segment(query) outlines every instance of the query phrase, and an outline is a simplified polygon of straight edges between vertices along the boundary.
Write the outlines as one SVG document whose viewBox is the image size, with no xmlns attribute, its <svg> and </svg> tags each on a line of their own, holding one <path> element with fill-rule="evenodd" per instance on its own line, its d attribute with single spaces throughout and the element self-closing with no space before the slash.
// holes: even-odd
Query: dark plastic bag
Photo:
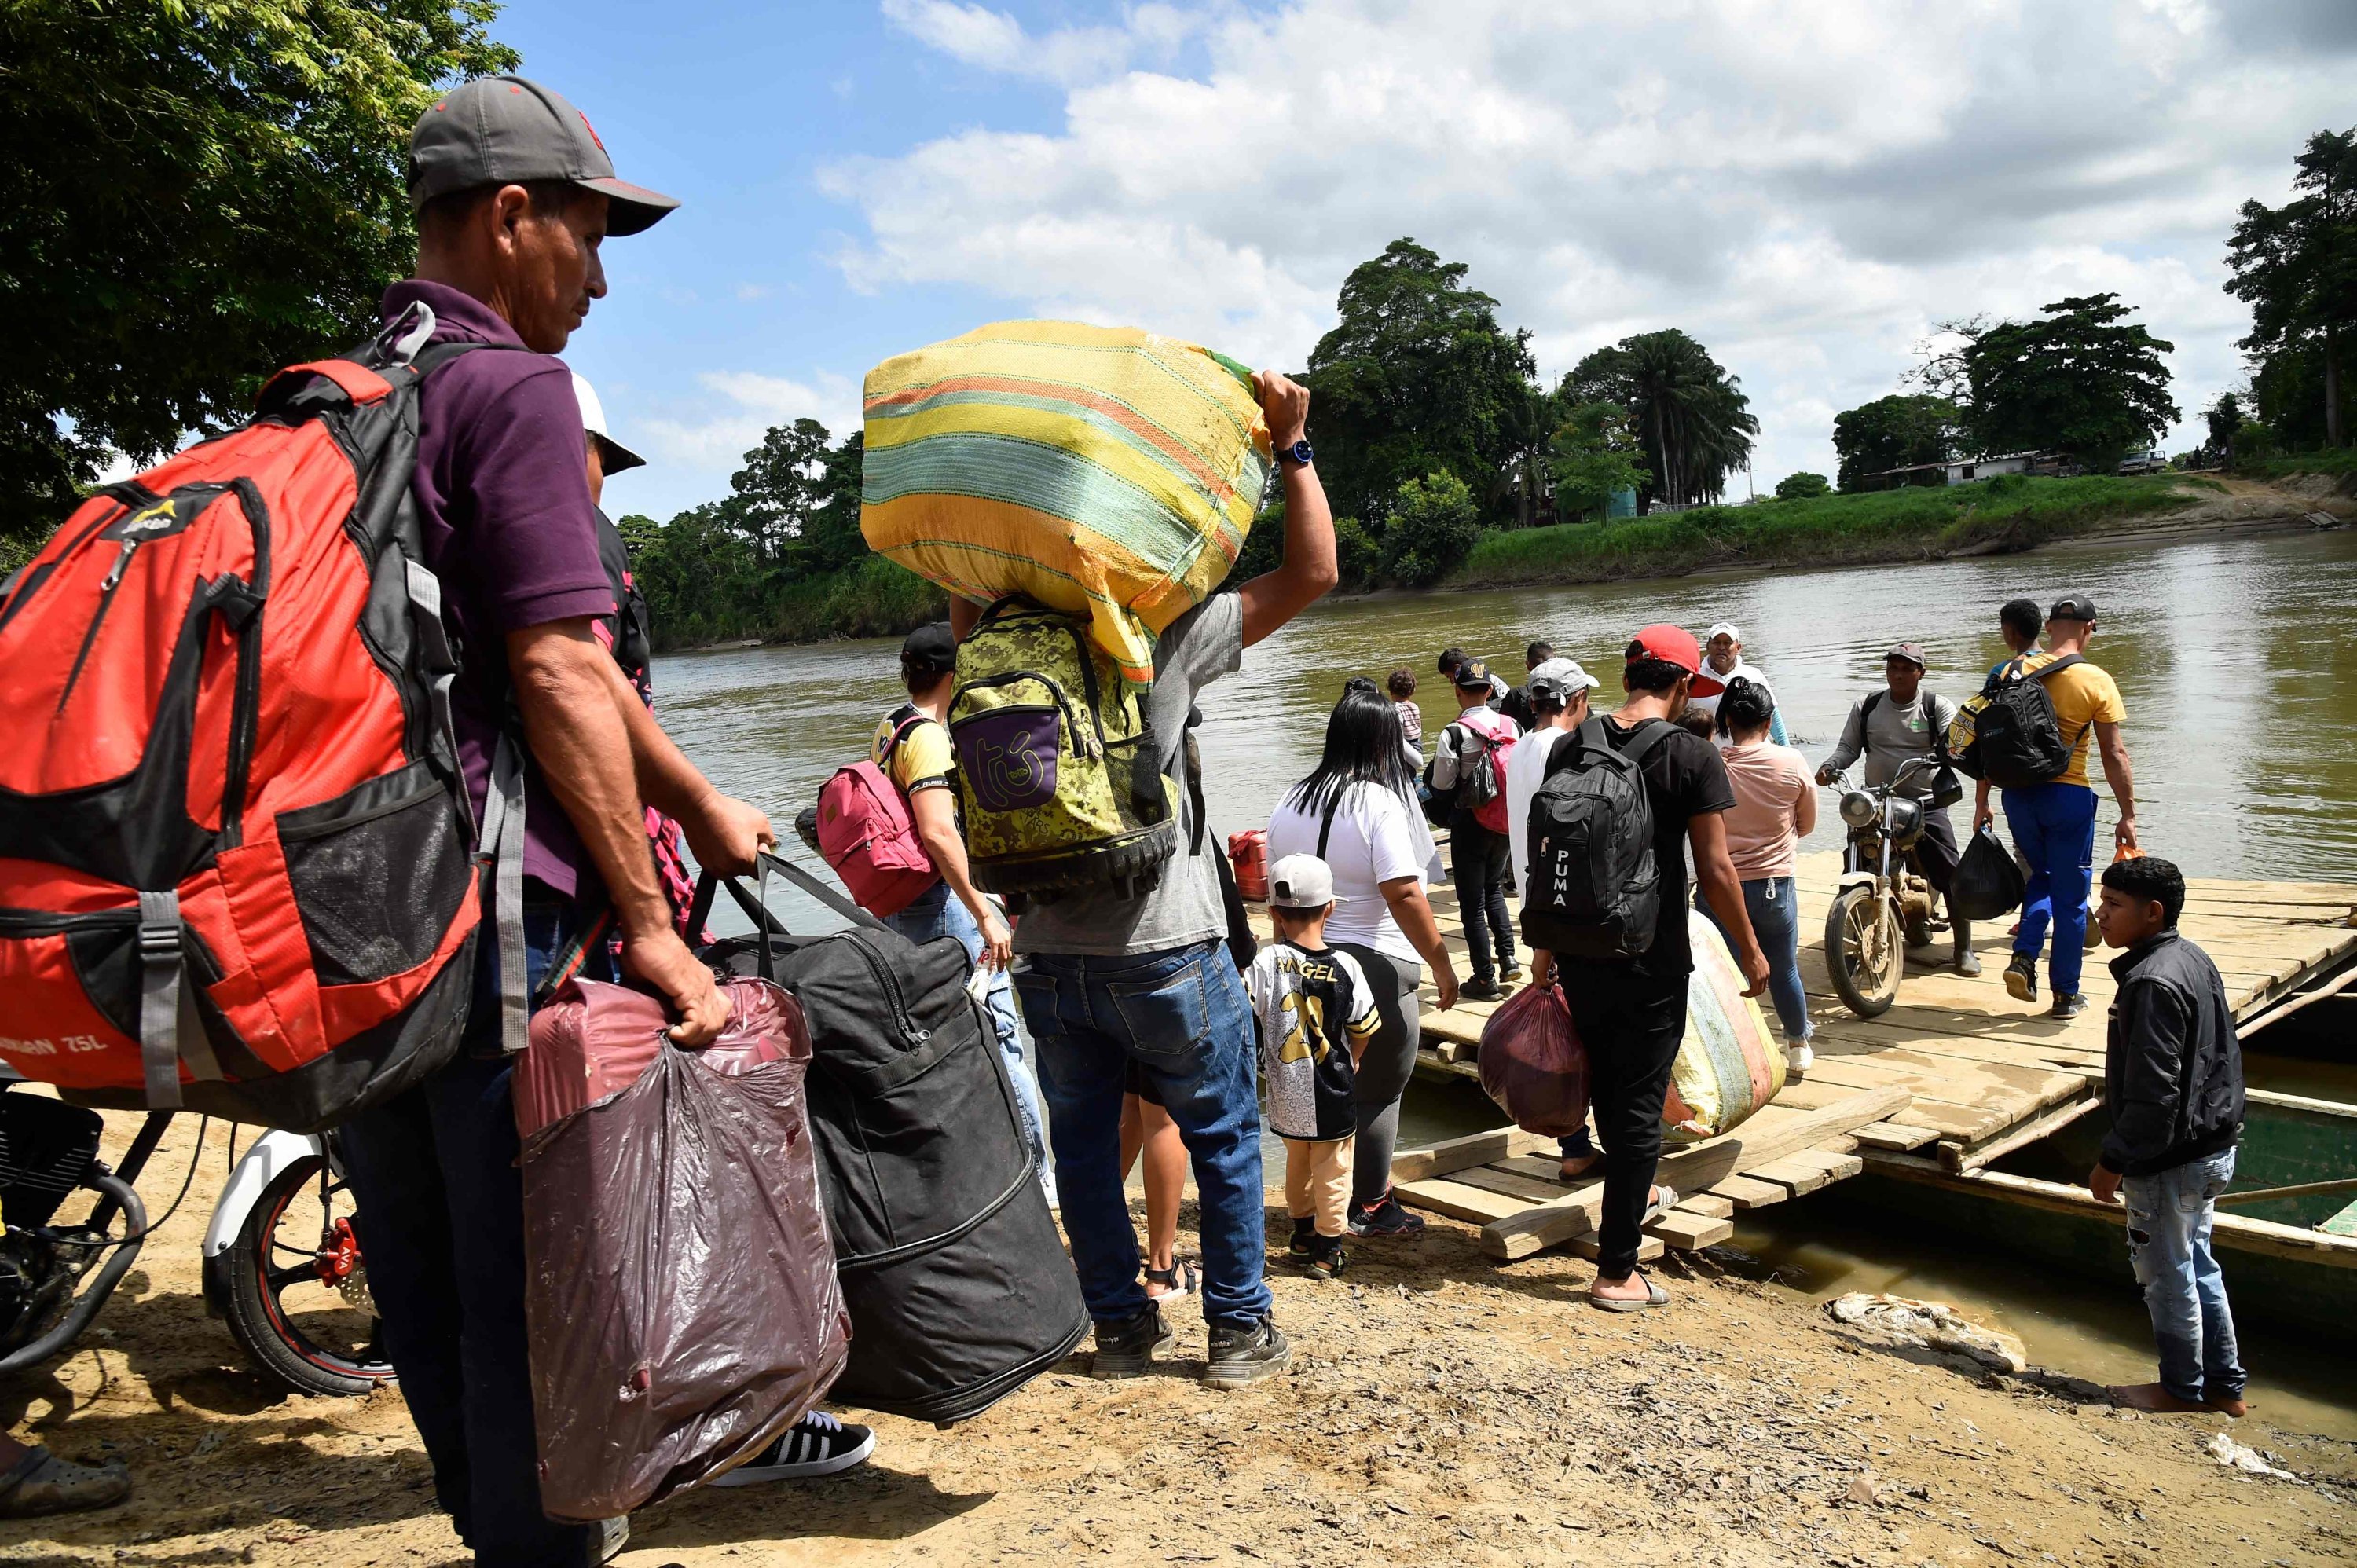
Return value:
<svg viewBox="0 0 2357 1568">
<path fill-rule="evenodd" d="M 1588 1103 L 1588 1060 L 1558 989 L 1552 985 L 1524 987 L 1494 1012 L 1482 1031 L 1478 1059 L 1481 1087 L 1524 1131 L 1545 1136 L 1568 1136 L 1585 1125 Z"/>
<path fill-rule="evenodd" d="M 2021 906 L 2026 883 L 2015 858 L 1987 826 L 1976 830 L 1961 856 L 1946 897 L 1951 918 L 1971 921 L 1992 920 Z"/>
<path fill-rule="evenodd" d="M 574 981 L 533 1018 L 531 1053 L 556 1076 L 594 1078 L 603 1096 L 574 1110 L 537 1090 L 518 1098 L 520 1122 L 561 1112 L 526 1134 L 520 1158 L 525 1216 L 526 1305 L 543 1504 L 550 1517 L 586 1521 L 615 1517 L 713 1477 L 754 1455 L 816 1403 L 845 1364 L 849 1329 L 818 1185 L 803 1093 L 812 1052 L 797 1003 L 773 983 L 742 978 L 723 983 L 731 1010 L 723 1036 L 707 1052 L 684 1051 L 661 1039 L 667 1022 L 661 1003 L 624 987 Z"/>
</svg>

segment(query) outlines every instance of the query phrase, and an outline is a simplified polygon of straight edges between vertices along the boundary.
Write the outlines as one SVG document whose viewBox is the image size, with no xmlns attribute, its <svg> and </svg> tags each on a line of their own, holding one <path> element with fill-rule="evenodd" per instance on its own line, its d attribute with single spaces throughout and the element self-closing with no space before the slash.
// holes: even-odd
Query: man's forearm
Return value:
<svg viewBox="0 0 2357 1568">
<path fill-rule="evenodd" d="M 2103 748 L 2101 755 L 2104 773 L 2114 796 L 2121 817 L 2133 819 L 2136 814 L 2132 766 L 2125 745 Z"/>
<path fill-rule="evenodd" d="M 688 759 L 662 728 L 619 666 L 608 660 L 607 664 L 613 698 L 629 738 L 639 792 L 644 803 L 675 819 L 685 820 L 697 811 L 714 792 L 714 787 Z"/>
<path fill-rule="evenodd" d="M 611 686 L 612 660 L 581 619 L 530 628 L 508 638 L 510 667 L 527 745 L 539 776 L 566 814 L 600 875 L 626 936 L 670 928 L 671 911 L 657 881 L 648 843 L 631 739 Z"/>
<path fill-rule="evenodd" d="M 937 871 L 979 926 L 984 924 L 986 906 L 981 891 L 973 884 L 965 843 L 957 831 L 952 811 L 948 803 L 950 791 L 942 789 L 920 791 L 911 800 L 919 839 Z"/>
</svg>

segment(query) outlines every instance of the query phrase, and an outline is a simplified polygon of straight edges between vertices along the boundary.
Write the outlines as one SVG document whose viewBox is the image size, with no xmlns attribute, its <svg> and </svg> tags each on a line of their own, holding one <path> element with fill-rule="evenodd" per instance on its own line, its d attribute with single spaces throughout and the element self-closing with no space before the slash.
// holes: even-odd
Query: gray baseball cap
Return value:
<svg viewBox="0 0 2357 1568">
<path fill-rule="evenodd" d="M 477 78 L 451 91 L 424 113 L 412 134 L 406 179 L 414 210 L 438 196 L 490 186 L 559 180 L 604 194 L 609 199 L 608 235 L 624 236 L 643 231 L 681 204 L 676 199 L 618 178 L 605 147 L 585 115 L 557 92 L 520 76 Z"/>
<path fill-rule="evenodd" d="M 1346 900 L 1336 897 L 1330 867 L 1316 854 L 1296 854 L 1283 857 L 1269 870 L 1269 904 L 1273 908 L 1297 911 L 1315 911 Z"/>
</svg>

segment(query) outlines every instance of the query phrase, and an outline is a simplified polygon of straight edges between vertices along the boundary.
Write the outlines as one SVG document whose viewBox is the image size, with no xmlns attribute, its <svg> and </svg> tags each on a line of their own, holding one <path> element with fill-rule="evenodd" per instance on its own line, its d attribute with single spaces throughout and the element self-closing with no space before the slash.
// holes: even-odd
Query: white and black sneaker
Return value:
<svg viewBox="0 0 2357 1568">
<path fill-rule="evenodd" d="M 876 1435 L 868 1427 L 845 1423 L 824 1412 L 813 1411 L 752 1459 L 716 1478 L 711 1484 L 716 1487 L 742 1487 L 791 1479 L 808 1479 L 835 1474 L 864 1463 L 873 1452 Z"/>
</svg>

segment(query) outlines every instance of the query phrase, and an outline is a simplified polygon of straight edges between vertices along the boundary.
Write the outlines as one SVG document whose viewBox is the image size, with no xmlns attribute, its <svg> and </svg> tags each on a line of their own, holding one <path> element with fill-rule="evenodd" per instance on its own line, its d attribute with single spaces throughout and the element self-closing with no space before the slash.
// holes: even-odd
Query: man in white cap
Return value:
<svg viewBox="0 0 2357 1568">
<path fill-rule="evenodd" d="M 1717 707 L 1728 684 L 1740 676 L 1774 692 L 1772 684 L 1761 671 L 1741 659 L 1742 644 L 1739 628 L 1732 623 L 1722 621 L 1712 626 L 1706 637 L 1702 667 L 1693 680 L 1688 706 L 1690 711 L 1715 717 Z M 1776 745 L 1789 744 L 1780 703 L 1771 711 L 1770 740 Z"/>
<path fill-rule="evenodd" d="M 589 381 L 576 371 L 573 375 L 574 389 L 587 442 L 587 477 L 593 505 L 602 506 L 602 489 L 606 479 L 619 472 L 645 466 L 645 459 L 613 438 L 599 397 Z"/>
</svg>

